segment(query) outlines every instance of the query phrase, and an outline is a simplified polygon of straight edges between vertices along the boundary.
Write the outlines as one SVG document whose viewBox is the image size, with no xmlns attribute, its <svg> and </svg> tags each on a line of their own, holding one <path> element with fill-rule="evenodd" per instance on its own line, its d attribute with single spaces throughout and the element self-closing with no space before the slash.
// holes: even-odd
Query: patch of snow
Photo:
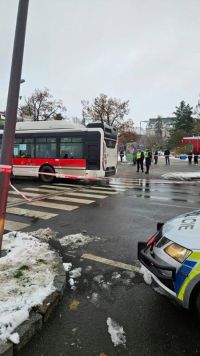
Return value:
<svg viewBox="0 0 200 356">
<path fill-rule="evenodd" d="M 81 275 L 82 269 L 83 268 L 80 267 L 76 268 L 70 271 L 69 276 L 70 274 L 70 278 L 79 278 Z"/>
<path fill-rule="evenodd" d="M 73 278 L 70 278 L 68 281 L 70 285 L 71 289 L 72 290 L 76 290 L 75 282 Z"/>
<path fill-rule="evenodd" d="M 165 179 L 169 179 L 182 180 L 186 180 L 199 179 L 200 181 L 200 172 L 176 172 L 172 173 L 167 173 L 161 176 Z"/>
<path fill-rule="evenodd" d="M 69 281 L 70 286 L 74 286 L 75 283 L 73 278 L 70 278 Z"/>
<path fill-rule="evenodd" d="M 72 263 L 63 263 L 64 270 L 67 272 L 69 272 L 70 271 L 72 267 Z"/>
<path fill-rule="evenodd" d="M 114 321 L 109 317 L 108 317 L 106 322 L 107 322 L 108 327 L 108 331 L 111 336 L 111 339 L 115 347 L 116 346 L 123 345 L 125 348 L 126 346 L 126 338 L 125 333 L 122 326 L 121 326 Z"/>
<path fill-rule="evenodd" d="M 112 279 L 120 279 L 121 277 L 121 275 L 117 272 L 113 272 L 112 277 Z"/>
<path fill-rule="evenodd" d="M 90 272 L 92 269 L 92 265 L 91 267 L 90 265 L 86 267 L 85 270 L 86 273 Z"/>
<path fill-rule="evenodd" d="M 13 333 L 15 334 L 12 334 L 9 336 L 9 340 L 15 344 L 19 344 L 20 338 L 18 333 Z"/>
<path fill-rule="evenodd" d="M 39 229 L 33 232 L 29 233 L 30 235 L 39 239 L 43 241 L 47 241 L 47 242 L 51 239 L 55 239 L 55 238 L 58 233 L 50 229 L 51 228 L 47 228 L 45 229 Z"/>
<path fill-rule="evenodd" d="M 111 285 L 110 283 L 105 283 L 105 282 L 101 284 L 101 288 L 106 291 L 110 291 Z"/>
<path fill-rule="evenodd" d="M 104 277 L 101 273 L 100 275 L 96 275 L 93 279 L 95 282 L 99 283 L 99 284 L 103 282 L 104 278 Z"/>
<path fill-rule="evenodd" d="M 151 285 L 152 281 L 152 277 L 150 272 L 143 266 L 141 266 L 139 273 L 143 274 L 143 277 L 146 284 Z"/>
<path fill-rule="evenodd" d="M 59 240 L 62 246 L 70 246 L 71 249 L 76 249 L 80 247 L 82 247 L 87 244 L 93 241 L 98 240 L 100 239 L 96 237 L 90 237 L 89 235 L 78 233 L 79 234 L 68 235 L 63 237 Z"/>
<path fill-rule="evenodd" d="M 96 292 L 92 293 L 90 300 L 91 303 L 95 305 L 99 304 L 98 303 L 99 298 L 98 293 L 94 293 Z"/>
<path fill-rule="evenodd" d="M 16 327 L 29 318 L 29 312 L 32 307 L 42 303 L 45 298 L 55 290 L 53 283 L 56 272 L 55 269 L 55 252 L 49 249 L 49 245 L 40 241 L 29 233 L 12 232 L 5 235 L 4 236 L 2 248 L 8 252 L 5 256 L 0 258 L 0 283 L 1 287 L 0 292 L 0 342 L 5 341 L 12 334 Z"/>
<path fill-rule="evenodd" d="M 135 273 L 131 271 L 125 271 L 122 273 L 123 279 L 125 277 L 129 277 L 131 279 L 135 278 Z"/>
</svg>

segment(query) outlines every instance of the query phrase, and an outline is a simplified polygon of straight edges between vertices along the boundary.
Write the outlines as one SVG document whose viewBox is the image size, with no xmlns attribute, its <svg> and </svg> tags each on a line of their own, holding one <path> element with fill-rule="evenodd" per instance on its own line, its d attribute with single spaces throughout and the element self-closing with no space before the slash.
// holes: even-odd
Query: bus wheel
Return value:
<svg viewBox="0 0 200 356">
<path fill-rule="evenodd" d="M 40 175 L 40 180 L 45 183 L 52 183 L 55 179 L 55 177 L 50 175 L 40 174 L 39 177 Z M 54 167 L 48 166 L 50 165 L 47 165 L 43 166 L 40 170 L 41 174 L 42 172 L 44 173 L 55 174 L 55 172 L 53 168 Z"/>
</svg>

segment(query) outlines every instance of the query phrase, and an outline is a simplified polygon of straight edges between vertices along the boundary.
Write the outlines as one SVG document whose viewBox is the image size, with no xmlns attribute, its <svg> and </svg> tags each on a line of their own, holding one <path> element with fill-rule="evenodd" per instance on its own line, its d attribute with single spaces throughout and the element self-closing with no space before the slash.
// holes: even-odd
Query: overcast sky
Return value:
<svg viewBox="0 0 200 356">
<path fill-rule="evenodd" d="M 180 101 L 184 100 L 192 106 L 196 105 L 200 91 L 200 0 L 30 0 L 22 76 L 26 81 L 21 87 L 20 95 L 29 96 L 35 88 L 49 88 L 54 97 L 62 100 L 67 109 L 68 116 L 76 116 L 81 117 L 81 100 L 86 99 L 90 101 L 101 93 L 105 93 L 110 97 L 114 97 L 130 101 L 130 113 L 128 117 L 132 118 L 138 127 L 141 120 L 147 120 L 151 117 L 171 115 Z M 17 0 L 0 0 L 0 110 L 4 110 L 6 105 L 11 60 L 18 2 Z"/>
</svg>

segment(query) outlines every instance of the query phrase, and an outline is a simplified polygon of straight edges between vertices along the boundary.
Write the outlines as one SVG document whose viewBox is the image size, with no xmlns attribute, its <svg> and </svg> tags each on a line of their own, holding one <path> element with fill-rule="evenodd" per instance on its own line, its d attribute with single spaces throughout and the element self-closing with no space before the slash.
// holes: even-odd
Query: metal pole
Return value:
<svg viewBox="0 0 200 356">
<path fill-rule="evenodd" d="M 20 86 L 23 57 L 25 37 L 28 8 L 29 0 L 19 0 L 18 11 L 16 25 L 12 60 L 8 93 L 7 102 L 6 113 L 6 117 L 3 137 L 2 144 L 0 162 L 0 254 L 1 252 L 2 242 L 4 230 L 5 218 L 10 178 L 12 161 L 13 151 L 14 139 L 16 124 L 18 103 Z"/>
</svg>

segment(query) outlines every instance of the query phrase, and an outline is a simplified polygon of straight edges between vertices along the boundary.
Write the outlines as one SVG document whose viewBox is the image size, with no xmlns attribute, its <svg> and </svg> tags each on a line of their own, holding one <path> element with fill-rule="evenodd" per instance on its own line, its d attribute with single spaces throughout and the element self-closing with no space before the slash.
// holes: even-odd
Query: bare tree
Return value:
<svg viewBox="0 0 200 356">
<path fill-rule="evenodd" d="M 119 128 L 120 126 L 123 122 L 124 116 L 128 114 L 129 112 L 129 101 L 121 101 L 120 99 L 114 98 L 108 98 L 108 96 L 104 94 L 100 94 L 99 97 L 95 98 L 92 104 L 89 103 L 89 101 L 84 100 L 81 102 L 83 106 L 82 114 L 83 118 L 83 123 L 86 123 L 86 121 L 99 121 L 107 123 L 109 125 Z"/>
<path fill-rule="evenodd" d="M 25 99 L 25 104 L 20 106 L 19 109 L 20 116 L 23 118 L 25 117 L 29 117 L 34 121 L 45 121 L 54 119 L 58 120 L 62 120 L 63 118 L 63 113 L 67 111 L 61 100 L 54 100 L 52 95 L 50 93 L 49 89 L 39 90 L 41 89 L 35 89 L 34 93 L 29 97 Z"/>
</svg>

